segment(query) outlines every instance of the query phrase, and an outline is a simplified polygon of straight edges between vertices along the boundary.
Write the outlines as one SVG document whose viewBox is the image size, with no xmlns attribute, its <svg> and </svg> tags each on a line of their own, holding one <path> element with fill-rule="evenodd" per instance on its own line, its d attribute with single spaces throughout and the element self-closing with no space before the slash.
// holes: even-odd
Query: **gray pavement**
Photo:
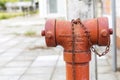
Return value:
<svg viewBox="0 0 120 80">
<path fill-rule="evenodd" d="M 0 45 L 1 43 L 0 50 L 0 80 L 66 80 L 65 77 L 65 63 L 63 60 L 63 48 L 59 46 L 58 46 L 55 48 L 49 47 L 51 48 L 46 47 L 44 39 L 44 37 L 41 37 L 40 33 L 43 28 L 44 28 L 44 24 L 45 20 L 40 19 L 38 15 L 35 16 L 19 17 L 11 19 L 5 20 L 0 21 Z M 99 58 L 98 59 L 98 80 L 120 80 L 120 71 L 114 72 L 112 72 L 111 65 L 111 54 L 109 54 L 103 57 Z M 32 31 L 36 32 L 36 35 L 31 36 L 27 36 L 24 34 L 28 31 Z M 119 64 L 120 58 L 120 54 L 118 54 L 118 67 L 120 67 L 120 62 Z M 94 75 L 90 77 L 94 78 Z M 94 69 L 93 67 L 90 69 Z M 91 73 L 89 74 L 92 74 L 92 70 Z M 89 64 L 92 65 L 92 64 L 93 63 Z"/>
</svg>

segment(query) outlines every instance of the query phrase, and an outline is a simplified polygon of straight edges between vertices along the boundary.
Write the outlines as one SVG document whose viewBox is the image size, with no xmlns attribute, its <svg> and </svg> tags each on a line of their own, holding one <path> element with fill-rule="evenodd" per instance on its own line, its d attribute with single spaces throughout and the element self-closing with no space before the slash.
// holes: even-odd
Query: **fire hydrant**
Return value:
<svg viewBox="0 0 120 80">
<path fill-rule="evenodd" d="M 81 22 L 81 20 L 79 19 L 70 21 L 58 20 L 53 19 L 47 20 L 45 27 L 45 30 L 42 31 L 42 36 L 45 36 L 47 46 L 50 47 L 54 47 L 58 45 L 61 45 L 64 49 L 64 59 L 66 63 L 66 80 L 89 80 L 89 63 L 91 59 L 91 50 L 100 56 L 104 55 L 109 51 L 110 39 L 110 34 L 113 34 L 112 29 L 109 29 L 108 26 L 108 19 L 105 17 L 101 17 L 101 18 L 86 20 Z M 93 46 L 93 45 L 106 46 L 106 50 L 101 54 L 98 53 Z"/>
</svg>

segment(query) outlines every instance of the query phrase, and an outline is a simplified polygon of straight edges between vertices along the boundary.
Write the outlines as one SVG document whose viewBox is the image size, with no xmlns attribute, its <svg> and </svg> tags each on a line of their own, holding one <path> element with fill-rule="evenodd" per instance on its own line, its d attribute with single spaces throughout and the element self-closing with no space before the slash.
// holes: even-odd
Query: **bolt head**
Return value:
<svg viewBox="0 0 120 80">
<path fill-rule="evenodd" d="M 46 37 L 50 39 L 51 37 L 52 39 L 52 33 L 53 32 L 49 31 L 46 33 Z"/>
<path fill-rule="evenodd" d="M 101 35 L 104 37 L 107 37 L 108 35 L 107 29 L 106 31 L 105 29 L 101 31 Z"/>
</svg>

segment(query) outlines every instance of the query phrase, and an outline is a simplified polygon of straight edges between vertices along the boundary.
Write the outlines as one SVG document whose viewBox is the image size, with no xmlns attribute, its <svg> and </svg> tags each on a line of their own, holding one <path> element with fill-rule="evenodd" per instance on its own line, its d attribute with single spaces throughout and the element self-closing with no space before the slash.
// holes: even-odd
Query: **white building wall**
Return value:
<svg viewBox="0 0 120 80">
<path fill-rule="evenodd" d="M 47 0 L 39 0 L 39 10 L 40 16 L 41 18 L 45 18 L 47 15 Z"/>
<path fill-rule="evenodd" d="M 66 18 L 66 0 L 57 0 L 57 13 L 49 13 L 49 12 L 48 8 L 49 10 L 48 4 L 49 4 L 47 0 L 39 0 L 39 5 L 40 17 L 43 18 L 60 18 L 58 17 Z"/>
<path fill-rule="evenodd" d="M 65 18 L 67 17 L 67 13 L 66 4 L 66 0 L 57 0 L 58 8 L 58 15 L 59 15 Z"/>
</svg>

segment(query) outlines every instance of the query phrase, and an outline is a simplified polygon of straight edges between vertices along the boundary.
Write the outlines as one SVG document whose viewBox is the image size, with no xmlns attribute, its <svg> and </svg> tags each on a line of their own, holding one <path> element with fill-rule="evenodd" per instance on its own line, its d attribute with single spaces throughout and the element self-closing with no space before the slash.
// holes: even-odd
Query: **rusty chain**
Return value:
<svg viewBox="0 0 120 80">
<path fill-rule="evenodd" d="M 83 29 L 84 29 L 86 34 L 88 38 L 89 43 L 91 46 L 91 50 L 96 54 L 101 57 L 102 56 L 103 56 L 109 52 L 110 46 L 110 41 L 108 39 L 108 43 L 106 47 L 104 52 L 101 53 L 103 54 L 98 53 L 98 52 L 93 46 L 92 42 L 90 38 L 90 33 L 87 29 L 82 23 L 80 20 L 81 19 L 77 19 L 76 21 L 81 24 Z"/>
<path fill-rule="evenodd" d="M 76 80 L 75 74 L 76 76 L 75 65 L 75 35 L 74 28 L 75 26 L 73 25 L 80 24 L 82 28 L 83 28 L 86 34 L 88 41 L 91 46 L 90 50 L 91 48 L 91 52 L 92 51 L 99 56 L 102 56 L 108 53 L 109 51 L 110 45 L 110 41 L 108 41 L 108 43 L 106 47 L 104 52 L 101 53 L 103 54 L 98 53 L 98 52 L 93 46 L 92 42 L 90 38 L 90 33 L 86 27 L 84 25 L 79 18 L 76 20 L 73 19 L 71 22 L 72 24 L 72 70 L 73 74 L 72 77 L 73 75 L 73 80 Z"/>
<path fill-rule="evenodd" d="M 93 46 L 92 42 L 90 38 L 90 33 L 86 27 L 84 25 L 79 18 L 77 20 L 73 20 L 72 23 L 76 24 L 80 24 L 83 29 L 84 29 L 86 34 L 88 38 L 89 43 L 91 46 L 91 50 L 96 54 L 99 56 L 102 56 L 108 53 L 110 48 L 110 41 L 108 39 L 108 43 L 106 47 L 104 52 L 101 53 L 103 54 L 98 53 L 98 52 Z"/>
<path fill-rule="evenodd" d="M 73 80 L 76 80 L 75 74 L 76 76 L 75 65 L 75 34 L 74 29 L 75 25 L 74 27 L 75 23 L 76 25 L 75 20 L 73 20 L 71 21 L 72 25 L 72 71 L 73 75 L 72 73 Z"/>
</svg>

